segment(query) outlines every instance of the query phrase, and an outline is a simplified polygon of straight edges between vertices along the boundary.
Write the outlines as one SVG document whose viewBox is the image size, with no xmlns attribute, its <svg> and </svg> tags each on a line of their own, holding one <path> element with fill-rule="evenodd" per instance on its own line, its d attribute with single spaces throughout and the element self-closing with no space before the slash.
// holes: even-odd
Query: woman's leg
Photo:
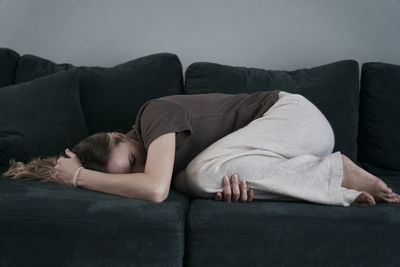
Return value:
<svg viewBox="0 0 400 267">
<path fill-rule="evenodd" d="M 324 204 L 347 206 L 357 198 L 362 192 L 342 187 L 343 171 L 342 157 L 340 152 L 332 153 L 334 145 L 334 135 L 331 126 L 324 116 L 316 106 L 301 95 L 281 92 L 279 100 L 260 118 L 251 122 L 246 126 L 226 136 L 209 146 L 190 162 L 185 170 L 180 173 L 174 182 L 177 188 L 200 197 L 213 198 L 216 192 L 223 192 L 222 176 L 238 173 L 239 179 L 247 181 L 247 186 L 254 189 L 254 199 L 299 199 Z"/>
<path fill-rule="evenodd" d="M 342 154 L 343 168 L 344 172 L 343 174 L 342 187 L 349 188 L 365 192 L 358 203 L 370 203 L 375 204 L 375 201 L 383 201 L 391 203 L 400 202 L 400 195 L 392 191 L 382 180 L 370 173 L 361 168 L 353 162 L 346 156 Z"/>
</svg>

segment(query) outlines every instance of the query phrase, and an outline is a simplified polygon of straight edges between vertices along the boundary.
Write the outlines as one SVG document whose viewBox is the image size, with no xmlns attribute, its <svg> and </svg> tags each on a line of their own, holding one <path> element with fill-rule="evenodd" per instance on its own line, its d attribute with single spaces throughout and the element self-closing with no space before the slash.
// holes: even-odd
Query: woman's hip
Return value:
<svg viewBox="0 0 400 267">
<path fill-rule="evenodd" d="M 279 157 L 290 158 L 305 154 L 312 154 L 322 157 L 332 153 L 334 145 L 334 135 L 332 127 L 326 118 L 318 108 L 311 102 L 303 96 L 299 94 L 293 94 L 281 91 L 278 101 L 267 111 L 259 118 L 254 120 L 244 127 L 235 131 L 220 139 L 207 148 L 222 156 L 229 154 L 251 150 L 267 150 L 274 153 Z"/>
</svg>

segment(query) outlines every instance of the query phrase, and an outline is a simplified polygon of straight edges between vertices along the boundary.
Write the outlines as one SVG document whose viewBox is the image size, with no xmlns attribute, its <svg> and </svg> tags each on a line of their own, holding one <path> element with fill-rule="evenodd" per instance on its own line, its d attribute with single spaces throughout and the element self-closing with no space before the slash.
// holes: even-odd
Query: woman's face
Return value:
<svg viewBox="0 0 400 267">
<path fill-rule="evenodd" d="M 117 132 L 107 133 L 113 136 L 122 140 L 111 152 L 109 160 L 107 167 L 107 171 L 111 173 L 129 173 L 144 172 L 146 159 L 146 153 L 143 146 L 137 141 L 133 139 L 129 138 L 125 135 Z"/>
</svg>

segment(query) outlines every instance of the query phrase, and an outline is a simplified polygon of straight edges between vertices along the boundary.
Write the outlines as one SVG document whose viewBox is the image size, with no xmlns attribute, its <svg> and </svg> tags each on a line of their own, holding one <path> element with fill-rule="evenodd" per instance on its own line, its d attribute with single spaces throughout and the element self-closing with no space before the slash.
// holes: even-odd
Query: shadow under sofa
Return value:
<svg viewBox="0 0 400 267">
<path fill-rule="evenodd" d="M 116 196 L 79 188 L 71 188 L 54 184 L 0 177 L 0 266 L 241 266 L 396 266 L 400 260 L 397 250 L 400 245 L 400 204 L 378 203 L 373 207 L 341 207 L 327 206 L 300 201 L 269 201 L 255 200 L 250 203 L 229 203 L 191 197 L 174 189 L 172 184 L 167 200 L 159 204 Z M 165 91 L 135 92 L 142 97 L 137 100 L 129 118 L 121 118 L 117 112 L 126 113 L 124 109 L 118 110 L 102 124 L 93 111 L 100 107 L 84 105 L 92 91 L 81 92 L 88 83 L 80 84 L 82 107 L 88 134 L 101 130 L 114 130 L 117 126 L 127 131 L 135 110 L 147 98 L 180 93 L 188 94 L 214 92 L 229 93 L 252 92 L 274 88 L 305 95 L 323 111 L 335 130 L 335 151 L 340 151 L 348 156 L 359 165 L 372 170 L 396 192 L 400 192 L 400 173 L 373 164 L 373 159 L 361 154 L 368 152 L 368 134 L 359 134 L 358 129 L 365 129 L 361 112 L 366 112 L 361 100 L 368 99 L 359 92 L 358 63 L 351 60 L 338 62 L 314 68 L 292 71 L 270 71 L 208 63 L 195 63 L 187 68 L 184 83 L 179 59 L 174 55 L 166 53 L 144 57 L 129 70 L 141 77 L 139 83 L 149 79 L 152 69 L 147 76 L 143 74 L 143 66 L 161 66 L 159 73 L 168 65 L 169 73 L 152 84 L 157 88 L 157 82 L 171 81 Z M 16 60 L 13 81 L 26 82 L 48 74 L 75 67 L 68 64 L 58 64 L 30 55 L 20 57 L 7 50 Z M 82 67 L 81 71 L 88 77 L 109 71 L 104 68 Z M 370 66 L 366 66 L 361 79 L 365 79 Z M 23 70 L 32 77 L 24 79 Z M 6 170 L 6 166 L 1 166 L 1 174 Z M 27 160 L 20 152 L 20 160 Z"/>
</svg>

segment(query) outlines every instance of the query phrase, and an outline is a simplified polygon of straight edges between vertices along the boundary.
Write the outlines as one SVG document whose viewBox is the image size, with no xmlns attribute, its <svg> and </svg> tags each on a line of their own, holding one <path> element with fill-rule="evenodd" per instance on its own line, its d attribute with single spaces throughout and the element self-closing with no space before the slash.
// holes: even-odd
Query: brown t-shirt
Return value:
<svg viewBox="0 0 400 267">
<path fill-rule="evenodd" d="M 172 132 L 176 132 L 176 148 L 173 175 L 177 174 L 186 167 L 191 160 L 208 146 L 225 136 L 245 126 L 252 121 L 262 116 L 279 98 L 279 90 L 274 90 L 265 92 L 230 94 L 214 93 L 190 95 L 174 95 L 166 96 L 150 100 L 142 105 L 137 115 L 135 123 L 132 130 L 127 133 L 128 136 L 137 140 L 143 144 L 147 153 L 149 146 L 155 139 L 164 134 Z"/>
</svg>

